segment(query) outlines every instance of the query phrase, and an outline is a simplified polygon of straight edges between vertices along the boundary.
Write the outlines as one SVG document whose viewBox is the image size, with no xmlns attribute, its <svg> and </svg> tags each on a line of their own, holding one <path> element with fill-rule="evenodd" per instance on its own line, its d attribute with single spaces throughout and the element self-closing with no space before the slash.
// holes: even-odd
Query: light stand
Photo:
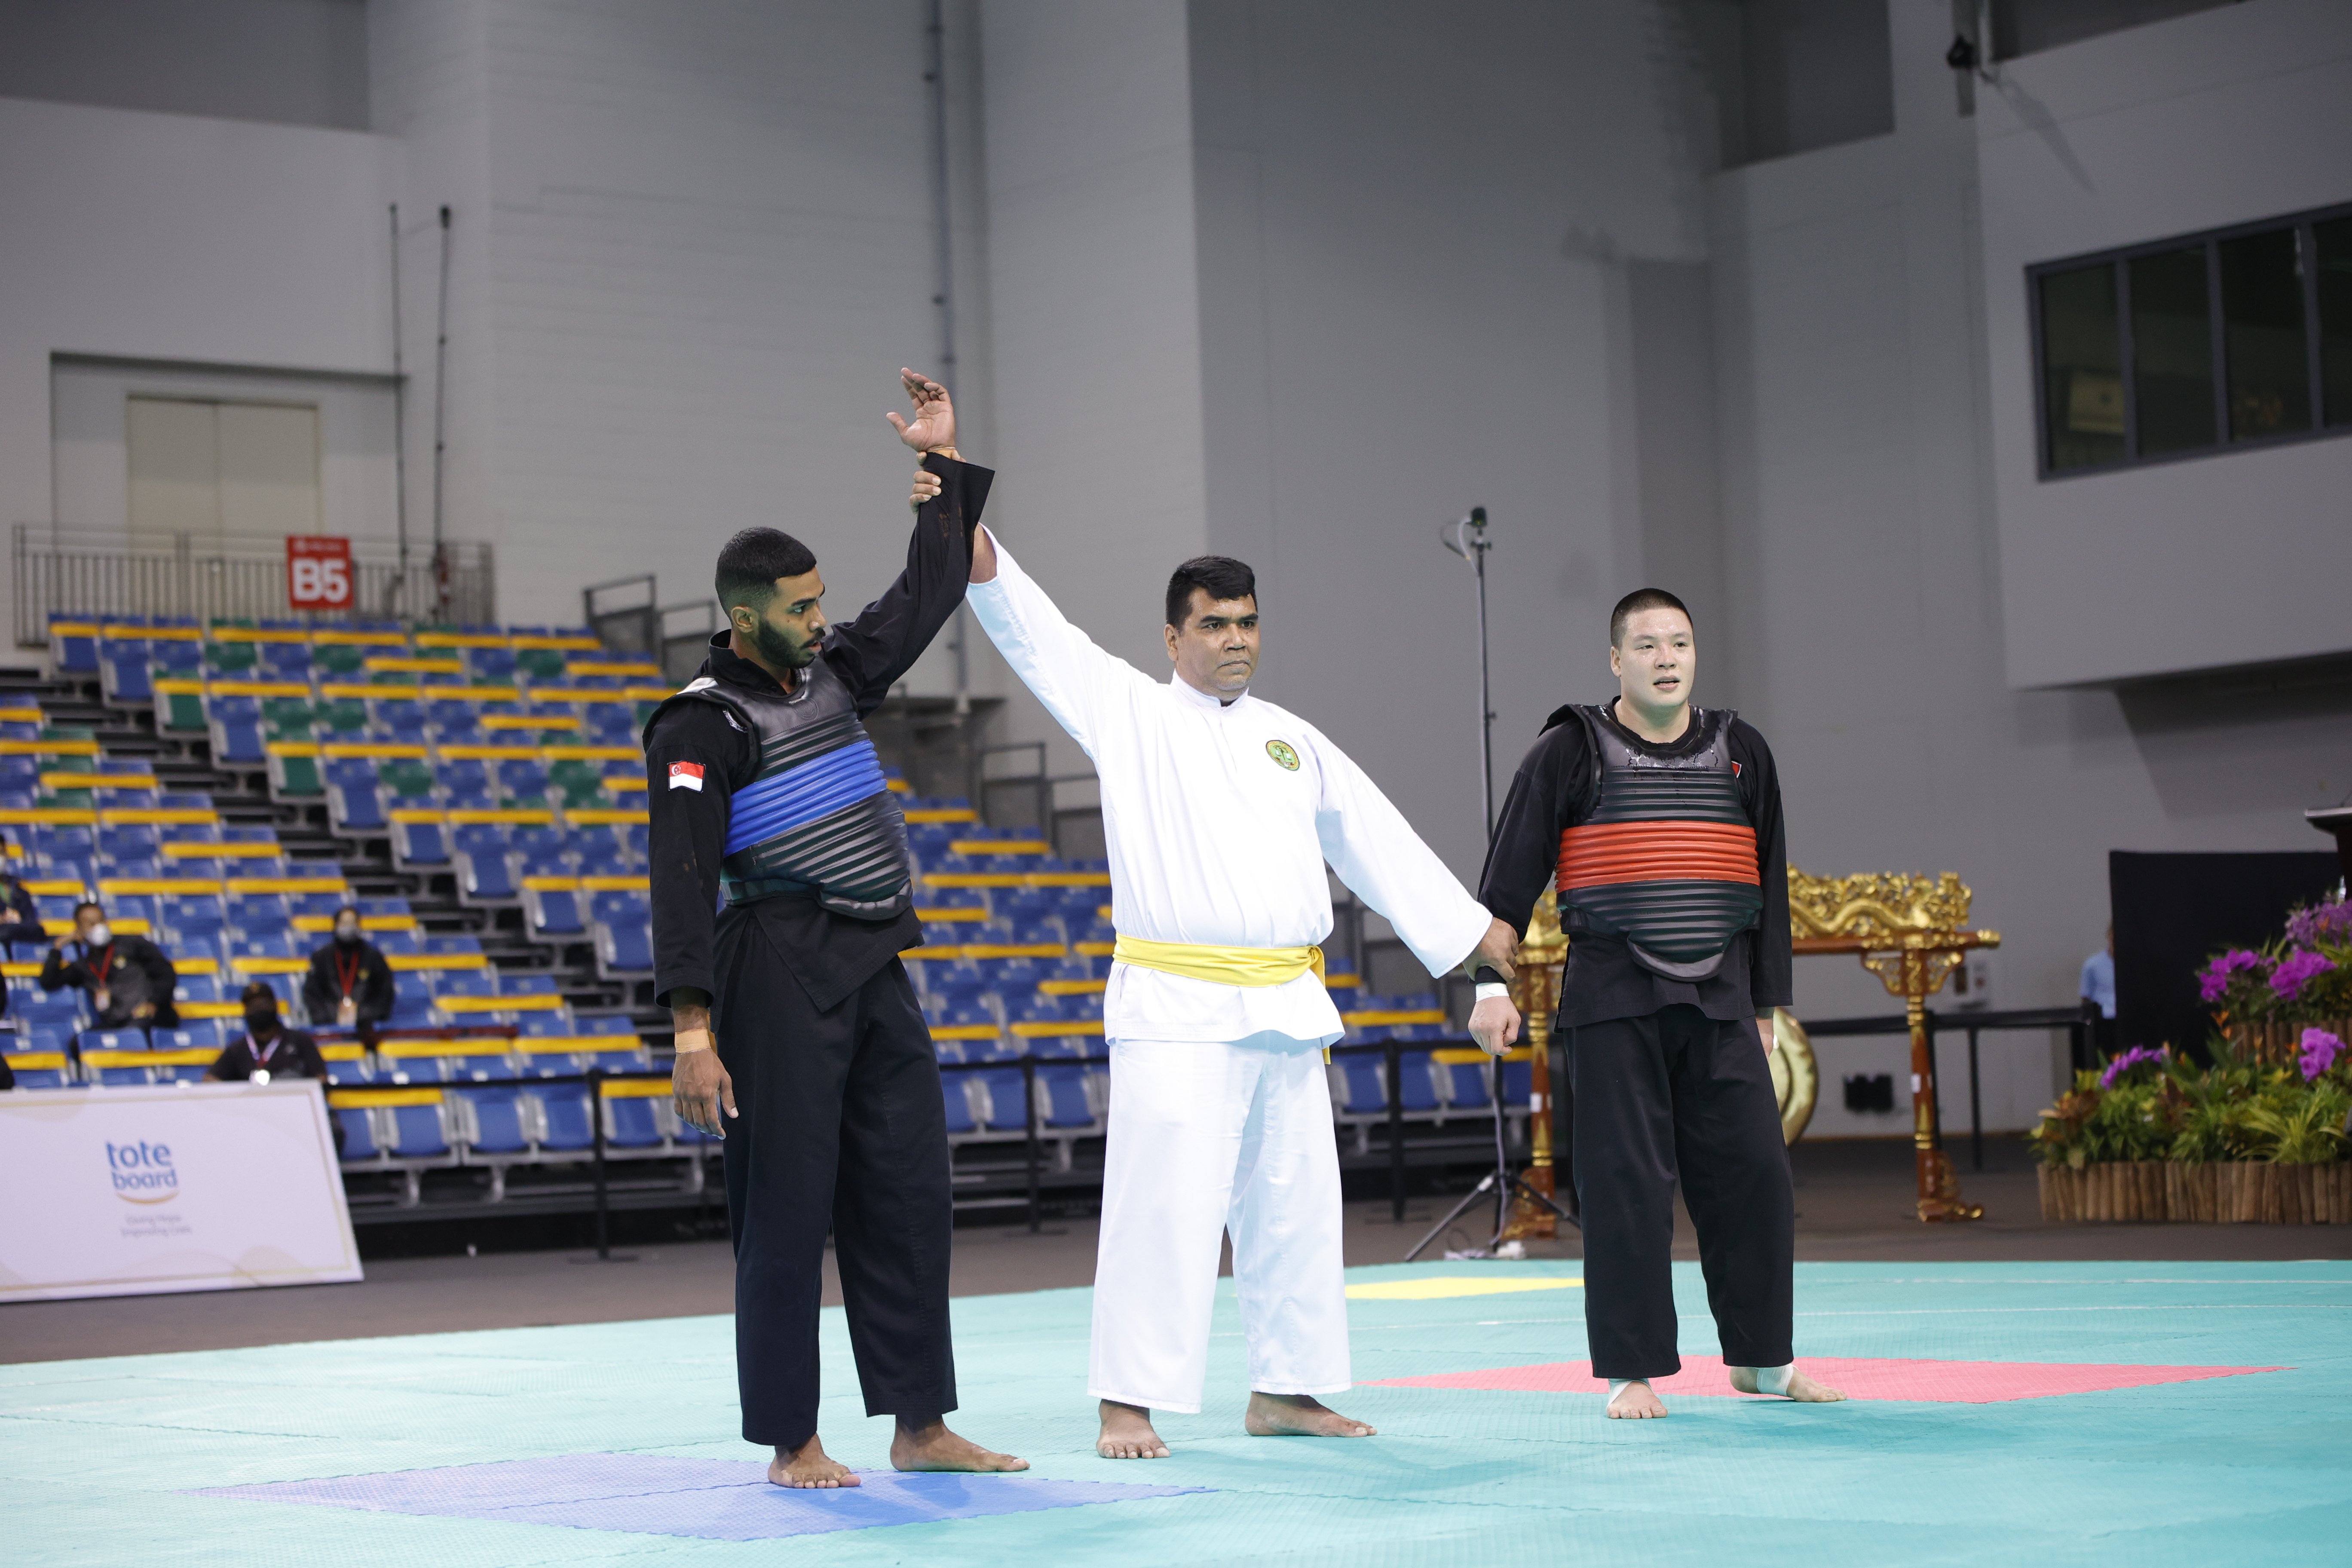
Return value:
<svg viewBox="0 0 2352 1568">
<path fill-rule="evenodd" d="M 1473 563 L 1475 577 L 1479 651 L 1479 700 L 1482 775 L 1482 830 L 1491 836 L 1494 825 L 1492 727 L 1496 716 L 1491 703 L 1486 563 L 1492 545 L 1486 535 L 1487 519 L 1484 507 L 1474 507 L 1467 515 L 1441 528 L 1441 541 L 1450 552 Z"/>
<path fill-rule="evenodd" d="M 1484 1255 L 1491 1256 L 1505 1237 L 1514 1197 L 1522 1195 L 1580 1229 L 1577 1218 L 1512 1170 L 1507 1154 L 1502 1090 L 1502 1058 L 1495 1058 L 1488 1064 L 1491 1110 L 1494 1117 L 1495 1167 L 1404 1256 L 1410 1263 L 1481 1197 L 1492 1192 L 1496 1206 L 1495 1230 Z M 1467 515 L 1441 528 L 1441 540 L 1448 550 L 1474 564 L 1476 584 L 1479 644 L 1479 695 L 1483 824 L 1489 837 L 1494 828 L 1492 727 L 1496 716 L 1491 704 L 1486 561 L 1492 545 L 1486 534 L 1487 520 L 1484 507 L 1475 507 Z"/>
</svg>

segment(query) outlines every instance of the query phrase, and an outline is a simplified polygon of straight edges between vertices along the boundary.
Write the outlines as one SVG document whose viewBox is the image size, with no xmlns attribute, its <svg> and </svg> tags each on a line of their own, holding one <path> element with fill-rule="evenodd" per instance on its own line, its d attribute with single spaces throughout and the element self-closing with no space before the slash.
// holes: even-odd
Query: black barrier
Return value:
<svg viewBox="0 0 2352 1568">
<path fill-rule="evenodd" d="M 1937 1033 L 1957 1030 L 1966 1033 L 1969 1054 L 1972 1165 L 1982 1170 L 1982 1136 L 1978 1038 L 1984 1033 L 2064 1028 L 2070 1034 L 2071 1056 L 2078 1068 L 2088 1063 L 2088 1025 L 2076 1009 L 2054 1008 L 1950 1015 L 1927 1014 L 1931 1071 Z M 604 1084 L 671 1079 L 667 1069 L 592 1070 L 510 1079 L 457 1081 L 430 1086 L 452 1091 L 578 1084 L 591 1085 L 595 1229 L 599 1258 L 609 1257 L 609 1201 Z M 1330 1057 L 1381 1055 L 1386 1067 L 1387 1175 L 1392 1218 L 1402 1222 L 1406 1207 L 1406 1145 L 1402 1100 L 1398 1089 L 1403 1051 L 1477 1047 L 1465 1036 L 1434 1040 L 1332 1045 Z M 1108 1054 L 1045 1058 L 1024 1053 L 1020 1058 L 938 1064 L 943 1073 L 1019 1068 L 1024 1092 L 1024 1171 L 1028 1226 L 1034 1234 L 1041 1226 L 1043 1145 L 1037 1109 L 1036 1075 L 1039 1065 L 1108 1066 Z M 1822 1037 L 1908 1035 L 1907 1019 L 1900 1014 L 1815 1021 L 1804 1025 L 1809 1036 Z M 1555 1094 L 1545 1113 L 1556 1115 L 1563 1073 L 1556 1071 Z M 341 1085 L 352 1090 L 386 1085 Z M 1566 1066 L 1556 1055 L 1555 1069 Z M 704 1157 L 698 1146 L 691 1157 Z"/>
<path fill-rule="evenodd" d="M 1983 1145 L 1979 1066 L 1979 1037 L 1983 1033 L 2041 1031 L 2062 1028 L 2069 1032 L 2070 1064 L 2074 1071 L 2096 1064 L 2091 1060 L 2088 1022 L 2078 1008 L 2051 1008 L 1941 1015 L 1931 1009 L 1926 1013 L 1930 1072 L 1941 1082 L 1936 1063 L 1936 1038 L 1940 1031 L 1957 1028 L 1966 1033 L 1969 1058 L 1971 1161 L 1973 1170 L 1983 1170 Z M 1903 1014 L 1807 1022 L 1802 1026 L 1811 1037 L 1861 1037 L 1909 1034 L 1909 1023 Z M 1936 1131 L 1940 1141 L 1940 1094 Z"/>
</svg>

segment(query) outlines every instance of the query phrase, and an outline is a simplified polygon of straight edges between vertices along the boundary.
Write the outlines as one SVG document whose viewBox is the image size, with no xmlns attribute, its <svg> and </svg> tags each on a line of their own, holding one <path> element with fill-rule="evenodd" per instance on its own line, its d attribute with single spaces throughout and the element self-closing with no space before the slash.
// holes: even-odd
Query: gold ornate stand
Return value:
<svg viewBox="0 0 2352 1568">
<path fill-rule="evenodd" d="M 1789 875 L 1794 951 L 1800 953 L 1854 953 L 1891 993 L 1904 998 L 1911 1046 L 1918 1217 L 1925 1223 L 1981 1219 L 1983 1207 L 1963 1201 L 1956 1172 L 1942 1150 L 1934 1068 L 1925 1006 L 1969 950 L 1998 946 L 1998 932 L 1966 928 L 1972 894 L 1955 874 L 1944 873 L 1935 880 L 1915 874 L 1887 873 L 1836 878 L 1811 878 L 1791 865 Z"/>
<path fill-rule="evenodd" d="M 1516 956 L 1517 973 L 1512 984 L 1513 1001 L 1523 1016 L 1524 1047 L 1531 1056 L 1530 1136 L 1532 1163 L 1521 1175 L 1526 1184 L 1549 1199 L 1558 1198 L 1552 1140 L 1553 1100 L 1549 1070 L 1550 1029 L 1559 1003 L 1559 984 L 1570 942 L 1559 922 L 1555 895 L 1548 890 L 1539 900 Z M 1515 1196 L 1502 1239 L 1549 1239 L 1558 1235 L 1557 1214 L 1523 1194 Z"/>
</svg>

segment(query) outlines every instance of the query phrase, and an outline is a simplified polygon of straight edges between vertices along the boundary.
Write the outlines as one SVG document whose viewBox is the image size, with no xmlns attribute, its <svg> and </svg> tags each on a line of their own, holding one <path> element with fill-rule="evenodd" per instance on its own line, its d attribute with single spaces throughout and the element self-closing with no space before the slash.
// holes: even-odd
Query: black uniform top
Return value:
<svg viewBox="0 0 2352 1568">
<path fill-rule="evenodd" d="M 257 1068 L 266 1068 L 274 1079 L 300 1077 L 323 1079 L 329 1075 L 314 1038 L 306 1031 L 281 1026 L 273 1042 L 257 1045 L 249 1033 L 225 1047 L 205 1076 L 222 1081 L 247 1081 Z"/>
<path fill-rule="evenodd" d="M 108 946 L 92 951 L 81 942 L 82 956 L 68 961 L 62 948 L 50 949 L 38 981 L 45 993 L 70 986 L 95 992 L 102 984 L 109 993 L 109 1006 L 98 1016 L 100 1027 L 119 1027 L 133 1021 L 133 1010 L 143 1002 L 156 1005 L 151 1022 L 156 1026 L 173 1027 L 178 1021 L 174 1001 L 177 972 L 160 948 L 148 939 L 134 934 L 114 933 Z"/>
<path fill-rule="evenodd" d="M 761 762 L 757 742 L 715 703 L 677 702 L 656 719 L 646 737 L 651 893 L 657 1005 L 683 986 L 716 996 L 713 941 L 731 795 L 755 778 Z M 941 494 L 919 509 L 904 572 L 882 595 L 848 622 L 834 624 L 818 650 L 853 695 L 860 718 L 877 707 L 951 616 L 969 586 L 972 529 L 978 522 L 994 474 L 990 470 L 930 454 L 921 465 L 943 479 Z M 745 906 L 820 1012 L 834 1006 L 900 952 L 920 944 L 920 923 L 911 909 L 890 920 L 871 921 L 826 910 L 813 897 L 763 898 Z M 716 635 L 700 673 L 722 683 L 771 693 L 782 689 L 761 667 L 730 652 L 725 633 Z M 668 787 L 669 764 L 682 760 L 702 766 L 701 788 Z"/>
<path fill-rule="evenodd" d="M 1727 750 L 1738 771 L 1738 790 L 1757 837 L 1762 899 L 1759 929 L 1737 932 L 1717 973 L 1699 982 L 1673 981 L 1638 964 L 1622 938 L 1588 931 L 1575 932 L 1563 974 L 1559 1023 L 1563 1028 L 1647 1015 L 1676 1004 L 1696 1005 L 1710 1018 L 1733 1021 L 1791 1004 L 1791 935 L 1787 890 L 1785 833 L 1775 764 L 1761 734 L 1742 721 L 1729 726 Z M 1494 915 L 1521 932 L 1557 868 L 1561 834 L 1592 808 L 1593 751 L 1582 724 L 1566 708 L 1555 713 L 1513 779 L 1482 873 L 1480 899 Z M 1613 721 L 1611 728 L 1639 752 L 1662 758 L 1685 755 L 1705 743 L 1705 728 L 1696 722 L 1675 742 L 1649 743 Z"/>
<path fill-rule="evenodd" d="M 355 965 L 352 979 L 352 994 L 356 1005 L 356 1023 L 362 1025 L 380 1023 L 390 1016 L 395 1003 L 395 980 L 387 961 L 376 946 L 363 939 L 349 949 L 331 940 L 312 953 L 301 990 L 305 1011 L 314 1025 L 331 1025 L 337 1019 L 343 993 L 341 969 Z"/>
</svg>

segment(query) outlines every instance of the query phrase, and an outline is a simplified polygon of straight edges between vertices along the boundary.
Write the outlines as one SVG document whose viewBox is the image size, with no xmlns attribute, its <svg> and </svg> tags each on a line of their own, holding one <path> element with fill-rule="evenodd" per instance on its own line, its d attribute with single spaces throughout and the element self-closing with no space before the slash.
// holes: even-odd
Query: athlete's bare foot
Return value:
<svg viewBox="0 0 2352 1568">
<path fill-rule="evenodd" d="M 1630 1381 L 1610 1402 L 1605 1413 L 1609 1418 L 1624 1419 L 1663 1418 L 1670 1413 L 1646 1380 Z"/>
<path fill-rule="evenodd" d="M 818 1437 L 814 1435 L 795 1451 L 779 1447 L 768 1469 L 768 1479 L 780 1486 L 799 1489 L 829 1489 L 860 1486 L 862 1480 L 856 1473 L 825 1455 Z"/>
<path fill-rule="evenodd" d="M 1024 1459 L 988 1450 L 950 1431 L 940 1419 L 912 1426 L 902 1418 L 897 1426 L 889 1455 L 894 1468 L 900 1471 L 992 1473 L 1024 1470 L 1030 1467 Z"/>
<path fill-rule="evenodd" d="M 1295 1436 L 1345 1437 L 1363 1437 L 1376 1435 L 1376 1428 L 1336 1413 L 1312 1396 L 1300 1394 L 1276 1394 L 1253 1390 L 1247 1405 L 1244 1426 L 1248 1435 L 1272 1436 Z"/>
<path fill-rule="evenodd" d="M 1117 1459 L 1155 1458 L 1169 1457 L 1170 1451 L 1151 1425 L 1148 1408 L 1106 1399 L 1099 1401 L 1100 1430 L 1096 1449 L 1100 1457 Z"/>
<path fill-rule="evenodd" d="M 1844 1401 L 1848 1396 L 1842 1392 L 1819 1384 L 1800 1371 L 1792 1372 L 1784 1397 L 1798 1403 L 1832 1403 Z M 1730 1383 L 1737 1391 L 1748 1394 L 1759 1394 L 1758 1368 L 1732 1366 L 1727 1369 Z"/>
</svg>

